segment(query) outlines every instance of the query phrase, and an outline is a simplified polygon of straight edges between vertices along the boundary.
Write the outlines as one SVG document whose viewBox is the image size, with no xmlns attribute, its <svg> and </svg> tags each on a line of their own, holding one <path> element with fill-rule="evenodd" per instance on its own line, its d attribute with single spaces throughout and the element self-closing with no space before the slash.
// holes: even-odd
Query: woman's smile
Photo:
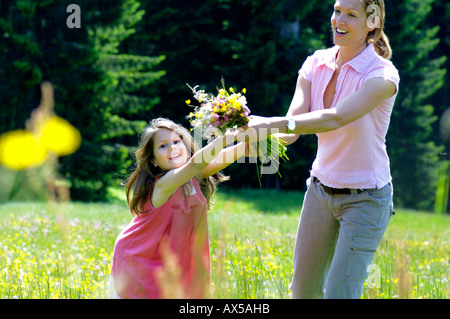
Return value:
<svg viewBox="0 0 450 319">
<path fill-rule="evenodd" d="M 349 32 L 350 31 L 346 31 L 342 29 L 338 28 L 336 28 L 335 32 L 336 36 L 343 36 Z"/>
</svg>

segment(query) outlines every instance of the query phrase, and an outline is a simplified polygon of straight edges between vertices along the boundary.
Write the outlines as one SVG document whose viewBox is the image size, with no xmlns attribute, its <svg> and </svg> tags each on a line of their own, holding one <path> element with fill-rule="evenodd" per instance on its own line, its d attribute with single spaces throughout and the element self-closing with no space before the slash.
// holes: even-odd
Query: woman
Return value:
<svg viewBox="0 0 450 319">
<path fill-rule="evenodd" d="M 376 250 L 386 229 L 392 212 L 392 191 L 389 161 L 385 145 L 385 139 L 394 102 L 398 91 L 399 77 L 397 70 L 390 61 L 391 51 L 388 40 L 383 31 L 385 9 L 384 0 L 336 0 L 331 20 L 334 47 L 317 51 L 305 61 L 299 72 L 295 93 L 286 117 L 264 117 L 252 116 L 247 128 L 278 130 L 289 143 L 293 143 L 301 134 L 318 134 L 318 152 L 312 167 L 301 215 L 294 252 L 294 274 L 290 287 L 294 298 L 361 298 L 365 280 Z"/>
</svg>

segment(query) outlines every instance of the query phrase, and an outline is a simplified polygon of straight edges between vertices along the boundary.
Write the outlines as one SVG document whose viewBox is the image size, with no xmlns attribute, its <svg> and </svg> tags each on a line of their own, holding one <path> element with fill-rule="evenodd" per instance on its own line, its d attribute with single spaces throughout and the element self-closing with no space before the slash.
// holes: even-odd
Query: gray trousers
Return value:
<svg viewBox="0 0 450 319">
<path fill-rule="evenodd" d="M 290 287 L 293 298 L 300 298 L 313 299 L 320 298 L 343 299 L 357 299 L 361 297 L 370 265 L 393 212 L 391 183 L 380 189 L 369 189 L 360 193 L 328 195 L 319 183 L 310 178 L 307 182 L 308 187 L 305 196 L 298 228 L 294 252 L 294 274 Z"/>
</svg>

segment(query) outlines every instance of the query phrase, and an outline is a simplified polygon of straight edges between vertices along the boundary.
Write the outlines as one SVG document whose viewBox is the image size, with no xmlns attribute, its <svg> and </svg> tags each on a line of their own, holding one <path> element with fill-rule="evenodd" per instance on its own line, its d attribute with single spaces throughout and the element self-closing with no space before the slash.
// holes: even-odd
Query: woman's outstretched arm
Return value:
<svg viewBox="0 0 450 319">
<path fill-rule="evenodd" d="M 345 98 L 338 102 L 335 108 L 316 111 L 299 114 L 291 113 L 296 123 L 296 127 L 293 133 L 298 135 L 307 134 L 313 134 L 335 130 L 352 122 L 364 116 L 380 104 L 384 100 L 390 97 L 396 93 L 396 88 L 394 82 L 381 78 L 374 78 L 367 81 L 356 91 Z M 287 127 L 288 117 L 267 117 L 251 116 L 246 128 L 253 129 L 258 135 L 258 130 L 264 129 L 277 130 L 282 133 L 287 132 Z"/>
</svg>

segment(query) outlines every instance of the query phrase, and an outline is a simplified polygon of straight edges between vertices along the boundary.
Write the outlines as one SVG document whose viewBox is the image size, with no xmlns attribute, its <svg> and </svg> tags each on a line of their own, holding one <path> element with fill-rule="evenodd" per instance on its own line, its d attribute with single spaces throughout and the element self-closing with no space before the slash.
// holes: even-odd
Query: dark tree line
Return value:
<svg viewBox="0 0 450 319">
<path fill-rule="evenodd" d="M 82 132 L 83 146 L 73 155 L 61 160 L 60 173 L 70 180 L 72 198 L 82 200 L 105 200 L 107 188 L 125 177 L 133 161 L 133 148 L 137 143 L 139 133 L 151 118 L 164 116 L 188 126 L 185 116 L 190 112 L 184 101 L 192 97 L 186 83 L 214 92 L 224 76 L 227 86 L 247 89 L 247 97 L 252 113 L 262 115 L 283 115 L 287 110 L 294 91 L 298 71 L 306 57 L 317 49 L 331 47 L 330 19 L 334 0 L 317 2 L 285 0 L 234 0 L 178 1 L 172 0 L 56 1 L 23 1 L 2 1 L 0 5 L 0 63 L 1 132 L 21 127 L 32 109 L 39 104 L 39 82 L 49 80 L 55 87 L 56 112 L 67 119 Z M 450 5 L 442 0 L 386 0 L 387 17 L 385 30 L 390 39 L 394 54 L 392 60 L 399 70 L 401 78 L 400 89 L 387 138 L 397 204 L 411 208 L 430 209 L 433 205 L 436 176 L 443 147 L 437 133 L 437 119 L 449 105 L 446 71 L 449 62 L 446 57 L 450 43 L 448 28 Z M 316 151 L 316 136 L 303 137 L 288 149 L 290 161 L 281 165 L 282 179 L 275 175 L 263 175 L 263 186 L 285 189 L 303 189 Z M 234 164 L 225 171 L 232 177 L 228 185 L 234 187 L 259 187 L 254 164 Z M 81 7 L 81 29 L 69 29 L 66 25 L 67 7 L 72 2 Z"/>
</svg>

